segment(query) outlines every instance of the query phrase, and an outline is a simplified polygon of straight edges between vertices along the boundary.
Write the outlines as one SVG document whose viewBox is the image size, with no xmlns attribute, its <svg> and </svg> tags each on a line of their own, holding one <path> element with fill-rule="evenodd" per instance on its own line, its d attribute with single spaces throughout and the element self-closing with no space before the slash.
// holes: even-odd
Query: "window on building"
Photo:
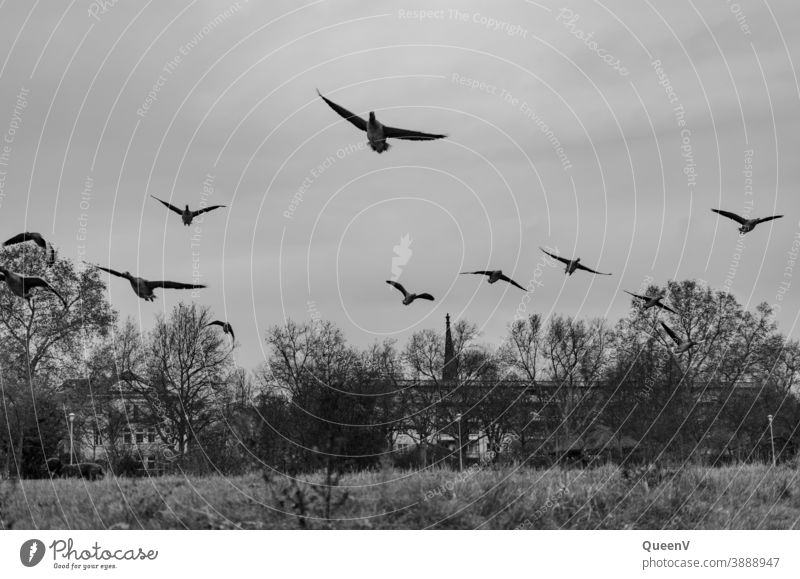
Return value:
<svg viewBox="0 0 800 579">
<path fill-rule="evenodd" d="M 144 442 L 144 431 L 139 429 L 138 428 L 135 434 L 136 439 L 136 443 L 139 444 Z"/>
<path fill-rule="evenodd" d="M 132 435 L 130 430 L 129 429 L 125 429 L 123 433 L 123 442 L 126 444 L 131 444 L 132 442 Z"/>
<path fill-rule="evenodd" d="M 156 429 L 152 427 L 149 427 L 147 433 L 147 442 L 150 443 L 155 443 L 156 441 Z"/>
</svg>

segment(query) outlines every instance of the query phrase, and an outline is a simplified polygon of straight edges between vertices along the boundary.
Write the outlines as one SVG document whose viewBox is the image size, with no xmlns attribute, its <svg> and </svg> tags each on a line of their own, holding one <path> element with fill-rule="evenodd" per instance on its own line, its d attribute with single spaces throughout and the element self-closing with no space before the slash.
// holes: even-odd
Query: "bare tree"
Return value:
<svg viewBox="0 0 800 579">
<path fill-rule="evenodd" d="M 550 321 L 546 332 L 544 357 L 547 365 L 550 379 L 554 382 L 547 404 L 552 425 L 559 431 L 565 447 L 572 444 L 575 436 L 584 436 L 597 417 L 597 412 L 602 403 L 599 382 L 604 365 L 609 354 L 608 344 L 609 332 L 602 318 L 588 323 L 568 317 L 554 316 Z"/>
<path fill-rule="evenodd" d="M 224 336 L 207 327 L 212 318 L 207 307 L 180 303 L 172 311 L 168 319 L 159 316 L 156 326 L 147 337 L 142 349 L 131 325 L 119 337 L 117 358 L 119 362 L 120 376 L 146 404 L 151 415 L 151 422 L 156 429 L 161 440 L 172 442 L 181 457 L 185 456 L 191 444 L 199 438 L 203 431 L 219 420 L 231 397 L 231 382 L 235 371 L 230 347 Z"/>
</svg>

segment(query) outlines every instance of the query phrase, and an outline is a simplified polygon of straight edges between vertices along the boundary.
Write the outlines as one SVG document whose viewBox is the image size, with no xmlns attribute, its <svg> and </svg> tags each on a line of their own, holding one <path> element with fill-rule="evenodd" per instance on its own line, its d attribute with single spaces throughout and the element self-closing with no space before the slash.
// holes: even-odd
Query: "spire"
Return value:
<svg viewBox="0 0 800 579">
<path fill-rule="evenodd" d="M 449 313 L 446 316 L 445 348 L 444 357 L 444 366 L 442 376 L 443 381 L 455 381 L 458 377 L 458 361 L 454 349 L 452 338 L 450 323 L 450 318 Z"/>
</svg>

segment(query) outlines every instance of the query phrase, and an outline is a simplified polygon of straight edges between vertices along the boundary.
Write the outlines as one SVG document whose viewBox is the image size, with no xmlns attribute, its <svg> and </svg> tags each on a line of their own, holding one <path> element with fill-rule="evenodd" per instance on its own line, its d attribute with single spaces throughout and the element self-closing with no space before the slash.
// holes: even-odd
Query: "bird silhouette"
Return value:
<svg viewBox="0 0 800 579">
<path fill-rule="evenodd" d="M 186 227 L 192 224 L 193 219 L 199 215 L 213 210 L 219 208 L 223 208 L 227 206 L 223 205 L 217 205 L 206 207 L 195 211 L 190 210 L 188 205 L 182 210 L 175 206 L 154 196 L 150 196 L 152 197 L 177 214 L 181 215 L 183 223 Z"/>
<path fill-rule="evenodd" d="M 417 299 L 424 299 L 434 301 L 434 298 L 431 294 L 427 293 L 416 294 L 407 292 L 403 286 L 399 283 L 391 280 L 386 280 L 386 283 L 394 287 L 400 291 L 403 295 L 403 305 L 409 305 Z"/>
<path fill-rule="evenodd" d="M 777 215 L 761 218 L 747 219 L 736 214 L 728 211 L 716 209 L 711 209 L 711 211 L 729 218 L 739 223 L 741 226 L 738 231 L 743 234 L 753 230 L 758 224 L 783 217 L 783 215 Z"/>
<path fill-rule="evenodd" d="M 541 251 L 553 258 L 566 264 L 565 273 L 571 276 L 575 271 L 579 269 L 600 275 L 613 275 L 610 273 L 601 273 L 585 266 L 580 263 L 580 258 L 570 259 L 559 257 L 547 251 L 540 247 Z"/>
<path fill-rule="evenodd" d="M 461 274 L 477 274 L 484 275 L 488 276 L 488 283 L 493 284 L 500 280 L 505 281 L 525 291 L 525 288 L 507 276 L 503 274 L 502 270 L 478 270 L 480 271 L 466 272 L 461 272 Z"/>
<path fill-rule="evenodd" d="M 674 354 L 681 354 L 687 351 L 693 347 L 704 342 L 702 341 L 696 341 L 689 339 L 683 340 L 678 337 L 678 335 L 663 322 L 660 322 L 664 329 L 676 344 L 673 349 Z"/>
<path fill-rule="evenodd" d="M 69 307 L 64 297 L 46 281 L 40 277 L 30 276 L 26 276 L 9 271 L 5 266 L 0 266 L 0 281 L 4 281 L 13 294 L 24 299 L 29 301 L 31 297 L 30 293 L 32 289 L 43 288 L 55 294 L 60 300 L 66 309 Z"/>
<path fill-rule="evenodd" d="M 365 120 L 326 98 L 317 90 L 319 95 L 332 109 L 359 129 L 366 132 L 370 147 L 379 154 L 391 148 L 386 139 L 392 138 L 419 141 L 446 138 L 445 134 L 434 134 L 397 128 L 384 125 L 377 121 L 374 112 L 370 111 L 368 120 Z"/>
<path fill-rule="evenodd" d="M 33 241 L 46 252 L 46 264 L 49 268 L 55 261 L 55 251 L 52 245 L 48 243 L 40 233 L 34 232 L 23 232 L 5 241 L 2 245 L 7 246 L 22 243 L 29 241 Z"/>
<path fill-rule="evenodd" d="M 663 295 L 647 296 L 640 295 L 630 292 L 626 290 L 622 290 L 634 297 L 644 301 L 642 305 L 643 309 L 648 309 L 655 306 L 673 313 L 677 315 L 677 312 L 668 306 L 662 303 L 661 301 L 664 297 Z"/>
<path fill-rule="evenodd" d="M 130 283 L 133 290 L 138 296 L 146 301 L 153 301 L 156 297 L 153 290 L 157 288 L 172 289 L 201 289 L 208 286 L 197 284 L 190 284 L 178 282 L 166 281 L 152 281 L 139 277 L 133 276 L 127 271 L 123 273 L 97 265 L 89 264 L 96 268 L 109 273 L 115 276 L 127 279 Z"/>
<path fill-rule="evenodd" d="M 230 323 L 221 321 L 220 320 L 216 320 L 207 324 L 206 327 L 216 325 L 221 327 L 223 331 L 226 335 L 230 335 L 233 342 L 235 342 L 235 337 L 233 329 Z"/>
</svg>

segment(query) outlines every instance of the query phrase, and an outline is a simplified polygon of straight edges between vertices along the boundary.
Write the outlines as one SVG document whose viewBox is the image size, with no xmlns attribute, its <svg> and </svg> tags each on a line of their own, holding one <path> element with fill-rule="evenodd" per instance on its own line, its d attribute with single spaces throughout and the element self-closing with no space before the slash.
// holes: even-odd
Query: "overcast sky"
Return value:
<svg viewBox="0 0 800 579">
<path fill-rule="evenodd" d="M 692 277 L 731 291 L 750 308 L 762 301 L 780 304 L 780 328 L 795 334 L 800 290 L 788 252 L 800 231 L 799 150 L 800 91 L 793 63 L 799 61 L 800 6 L 790 1 L 642 2 L 611 1 L 403 2 L 374 1 L 166 2 L 45 3 L 13 0 L 0 6 L 0 134 L 0 225 L 8 235 L 29 229 L 50 236 L 62 255 L 157 279 L 208 283 L 202 292 L 160 291 L 154 304 L 137 299 L 125 280 L 111 279 L 108 296 L 116 309 L 149 330 L 156 315 L 189 298 L 206 305 L 237 329 L 239 363 L 251 368 L 263 360 L 265 330 L 285 319 L 330 318 L 359 346 L 388 336 L 404 341 L 414 330 L 442 327 L 445 313 L 478 323 L 486 343 L 497 343 L 520 306 L 523 291 L 459 271 L 501 268 L 524 286 L 536 281 L 527 311 L 619 319 L 631 305 L 627 290 Z M 386 125 L 449 134 L 449 139 L 430 142 L 395 141 L 390 151 L 380 155 L 363 146 L 367 136 L 339 117 L 317 96 L 316 89 L 358 115 L 373 110 Z M 544 264 L 538 246 L 548 246 L 613 276 L 572 275 Z M 228 205 L 188 228 L 149 195 L 196 207 L 203 203 Z M 758 227 L 738 246 L 737 225 L 710 212 L 719 207 L 757 217 L 780 212 L 787 217 Z M 400 294 L 384 282 L 395 277 L 411 291 L 432 293 L 437 301 L 402 306 Z"/>
</svg>

